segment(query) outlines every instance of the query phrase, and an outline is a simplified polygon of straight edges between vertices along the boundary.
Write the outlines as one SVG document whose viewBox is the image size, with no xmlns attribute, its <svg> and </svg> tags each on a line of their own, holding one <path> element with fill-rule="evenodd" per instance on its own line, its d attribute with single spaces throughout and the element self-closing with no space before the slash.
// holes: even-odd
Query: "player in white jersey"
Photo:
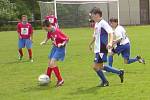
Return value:
<svg viewBox="0 0 150 100">
<path fill-rule="evenodd" d="M 111 18 L 110 21 L 110 23 L 112 27 L 114 30 L 114 34 L 115 38 L 113 42 L 114 46 L 114 47 L 108 58 L 109 66 L 112 66 L 113 62 L 113 55 L 115 54 L 119 54 L 117 55 L 121 54 L 124 59 L 124 63 L 126 64 L 130 64 L 139 61 L 137 62 L 145 64 L 145 60 L 142 58 L 140 57 L 142 56 L 137 56 L 134 58 L 130 58 L 130 43 L 129 39 L 126 34 L 126 32 L 124 28 L 122 26 L 118 25 L 118 19 L 114 18 Z"/>
<path fill-rule="evenodd" d="M 113 39 L 113 31 L 112 29 L 106 21 L 102 19 L 102 12 L 98 7 L 97 9 L 96 7 L 91 10 L 91 15 L 92 19 L 96 22 L 95 25 L 95 31 L 93 36 L 93 40 L 91 41 L 89 46 L 91 50 L 92 48 L 93 43 L 94 45 L 94 50 L 95 56 L 93 69 L 95 70 L 97 74 L 100 78 L 101 79 L 101 83 L 102 84 L 98 85 L 102 87 L 109 86 L 109 83 L 103 73 L 102 70 L 104 70 L 108 72 L 111 72 L 116 74 L 120 77 L 121 81 L 122 84 L 123 80 L 124 72 L 123 70 L 119 70 L 112 67 L 110 67 L 106 65 L 104 65 L 104 62 L 107 62 L 107 57 L 108 49 L 112 47 Z M 109 36 L 109 40 L 108 38 Z"/>
</svg>

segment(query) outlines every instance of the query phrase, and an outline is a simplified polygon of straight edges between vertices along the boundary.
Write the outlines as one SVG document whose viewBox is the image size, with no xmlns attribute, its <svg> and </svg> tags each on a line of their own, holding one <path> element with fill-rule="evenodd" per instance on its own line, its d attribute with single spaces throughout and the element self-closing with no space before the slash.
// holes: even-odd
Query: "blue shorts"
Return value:
<svg viewBox="0 0 150 100">
<path fill-rule="evenodd" d="M 48 58 L 49 56 L 49 59 L 61 60 L 62 62 L 64 60 L 66 51 L 65 50 L 65 46 L 63 47 L 57 48 L 59 47 L 53 46 L 51 50 L 51 53 L 50 51 Z"/>
<path fill-rule="evenodd" d="M 130 44 L 128 43 L 124 45 L 117 45 L 116 49 L 111 50 L 114 51 L 112 52 L 119 54 L 117 55 L 121 54 L 123 58 L 128 59 L 129 59 L 130 55 Z"/>
<path fill-rule="evenodd" d="M 95 62 L 96 63 L 100 63 L 107 62 L 107 53 L 95 53 L 94 63 Z"/>
<path fill-rule="evenodd" d="M 19 49 L 26 47 L 28 49 L 32 48 L 32 41 L 29 39 L 19 39 L 18 44 Z"/>
</svg>

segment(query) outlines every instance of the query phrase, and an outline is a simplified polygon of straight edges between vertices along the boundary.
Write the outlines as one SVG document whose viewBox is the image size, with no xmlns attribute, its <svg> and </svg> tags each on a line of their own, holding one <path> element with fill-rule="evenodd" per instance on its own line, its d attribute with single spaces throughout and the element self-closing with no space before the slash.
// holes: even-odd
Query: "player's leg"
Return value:
<svg viewBox="0 0 150 100">
<path fill-rule="evenodd" d="M 53 64 L 55 63 L 51 63 L 51 59 L 52 59 L 56 51 L 56 48 L 54 46 L 51 50 L 51 51 L 48 56 L 49 59 L 48 64 L 47 70 L 46 73 L 51 79 L 51 74 L 53 70 L 54 65 Z"/>
<path fill-rule="evenodd" d="M 98 86 L 102 87 L 109 86 L 109 83 L 104 75 L 102 70 L 103 68 L 103 62 L 98 52 L 97 54 L 96 52 L 95 56 L 93 68 L 101 80 L 101 84 Z"/>
<path fill-rule="evenodd" d="M 52 69 L 53 70 L 55 75 L 57 78 L 57 84 L 56 85 L 57 87 L 62 85 L 64 83 L 64 79 L 63 81 L 61 74 L 60 75 L 60 71 L 56 63 L 57 62 L 56 59 L 51 59 L 50 64 L 49 62 L 50 66 L 49 64 L 51 70 Z"/>
<path fill-rule="evenodd" d="M 19 56 L 19 60 L 22 60 L 23 54 L 22 48 L 26 47 L 25 46 L 25 41 L 23 39 L 19 39 L 18 42 L 18 48 Z"/>
<path fill-rule="evenodd" d="M 28 50 L 28 53 L 30 61 L 33 62 L 32 51 L 32 41 L 30 39 L 26 39 L 26 46 Z"/>
<path fill-rule="evenodd" d="M 113 64 L 113 57 L 115 53 L 111 52 L 113 53 L 109 54 L 108 59 L 108 64 L 111 68 Z"/>
<path fill-rule="evenodd" d="M 119 76 L 121 80 L 121 84 L 123 81 L 124 76 L 123 78 L 124 75 L 124 70 L 119 70 L 114 67 L 110 67 L 109 65 L 105 65 L 103 66 L 103 70 L 104 70 L 108 72 L 111 72 L 116 74 L 119 75 Z M 102 60 L 106 62 L 107 60 L 107 54 L 105 52 L 102 58 Z"/>
<path fill-rule="evenodd" d="M 130 44 L 128 44 L 124 45 L 124 47 L 125 49 L 121 52 L 122 56 L 124 59 L 124 63 L 126 64 L 130 64 L 138 61 L 138 58 L 137 57 L 133 58 L 130 58 Z"/>
<path fill-rule="evenodd" d="M 61 86 L 64 82 L 64 80 L 63 80 L 58 67 L 56 63 L 56 62 L 60 60 L 63 61 L 65 57 L 65 47 L 59 48 L 54 46 L 51 51 L 51 54 L 49 55 L 49 59 L 51 59 L 49 65 L 52 69 L 54 72 L 55 76 L 56 76 L 58 81 L 56 85 L 57 86 Z"/>
<path fill-rule="evenodd" d="M 115 68 L 116 67 L 111 67 L 108 65 L 104 65 L 104 69 L 102 69 L 108 72 L 111 72 L 116 74 L 119 75 L 121 82 L 122 84 L 124 80 L 124 70 L 120 70 Z"/>
<path fill-rule="evenodd" d="M 145 62 L 144 58 L 143 58 L 140 56 L 135 57 L 138 59 L 139 63 L 145 64 Z"/>
</svg>

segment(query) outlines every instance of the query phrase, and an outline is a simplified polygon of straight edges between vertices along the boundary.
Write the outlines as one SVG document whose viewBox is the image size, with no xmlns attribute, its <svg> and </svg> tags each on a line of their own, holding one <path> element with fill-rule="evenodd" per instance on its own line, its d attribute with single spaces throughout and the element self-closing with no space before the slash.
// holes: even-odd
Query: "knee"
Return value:
<svg viewBox="0 0 150 100">
<path fill-rule="evenodd" d="M 100 70 L 99 69 L 98 67 L 94 66 L 93 65 L 93 70 L 96 71 Z"/>
<path fill-rule="evenodd" d="M 55 67 L 55 63 L 52 61 L 49 62 L 49 67 Z"/>
<path fill-rule="evenodd" d="M 103 69 L 103 67 L 97 66 L 94 65 L 93 68 L 94 71 L 98 71 Z"/>
</svg>

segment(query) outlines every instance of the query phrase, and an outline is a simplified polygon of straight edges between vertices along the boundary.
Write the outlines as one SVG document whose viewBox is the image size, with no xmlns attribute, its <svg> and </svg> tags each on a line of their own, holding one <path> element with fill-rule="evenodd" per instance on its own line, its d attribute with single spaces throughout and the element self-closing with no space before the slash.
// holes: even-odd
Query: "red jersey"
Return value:
<svg viewBox="0 0 150 100">
<path fill-rule="evenodd" d="M 30 38 L 32 33 L 33 33 L 33 31 L 32 27 L 30 23 L 28 23 L 24 24 L 26 25 L 22 24 L 22 22 L 19 22 L 17 26 L 17 31 L 19 35 L 20 38 L 26 39 Z"/>
<path fill-rule="evenodd" d="M 57 46 L 59 45 L 57 44 L 62 44 L 63 42 L 67 42 L 69 40 L 68 36 L 67 36 L 62 32 L 59 30 L 61 29 L 55 28 L 54 32 L 48 32 L 47 34 L 47 38 L 52 40 L 54 45 Z"/>
<path fill-rule="evenodd" d="M 51 16 L 46 16 L 45 19 L 48 20 L 49 20 L 49 21 L 53 26 L 58 27 L 58 23 L 57 18 L 53 15 L 49 15 Z"/>
</svg>

